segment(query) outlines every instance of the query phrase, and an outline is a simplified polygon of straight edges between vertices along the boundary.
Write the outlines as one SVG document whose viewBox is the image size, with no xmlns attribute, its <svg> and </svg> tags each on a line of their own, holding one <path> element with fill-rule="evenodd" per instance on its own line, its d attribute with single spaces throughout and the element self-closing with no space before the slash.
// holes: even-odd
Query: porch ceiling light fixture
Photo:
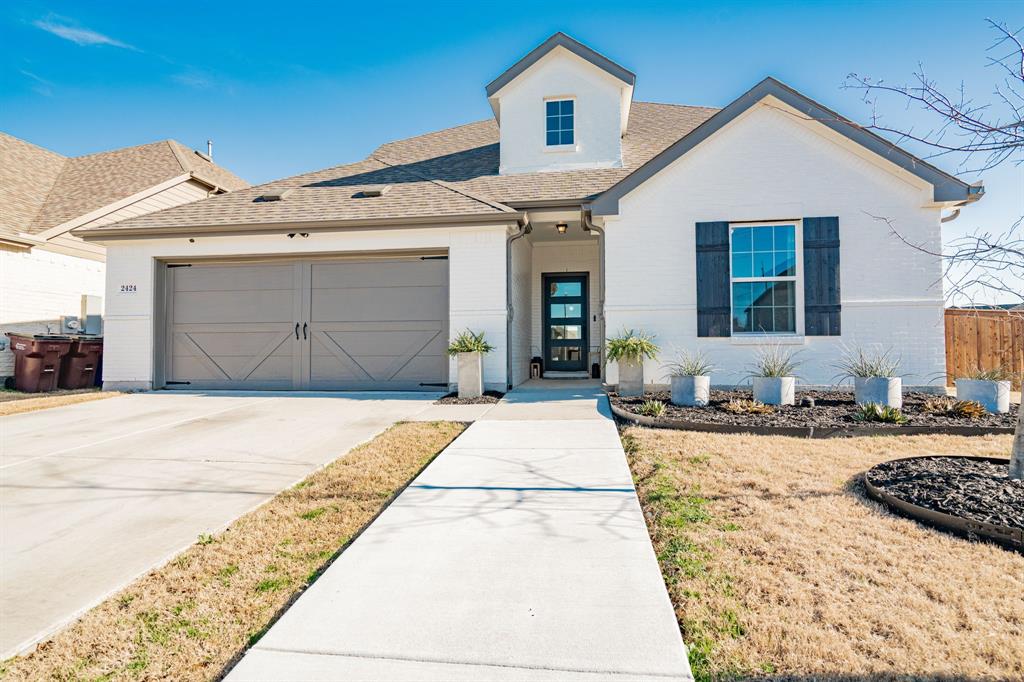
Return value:
<svg viewBox="0 0 1024 682">
<path fill-rule="evenodd" d="M 555 227 L 559 235 L 565 235 L 568 227 L 567 223 L 557 223 Z"/>
</svg>

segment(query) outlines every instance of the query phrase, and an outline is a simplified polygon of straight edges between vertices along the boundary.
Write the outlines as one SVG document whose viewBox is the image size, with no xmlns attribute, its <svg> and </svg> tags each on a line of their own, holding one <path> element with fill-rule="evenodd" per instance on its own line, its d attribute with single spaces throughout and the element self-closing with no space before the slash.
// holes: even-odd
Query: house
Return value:
<svg viewBox="0 0 1024 682">
<path fill-rule="evenodd" d="M 455 379 L 453 361 L 445 356 L 446 342 L 463 330 L 483 331 L 497 349 L 484 359 L 485 384 L 499 390 L 525 381 L 533 356 L 543 357 L 545 373 L 585 373 L 601 362 L 604 339 L 624 328 L 653 332 L 667 355 L 677 349 L 703 349 L 717 365 L 716 383 L 740 383 L 758 343 L 788 344 L 803 351 L 802 380 L 828 384 L 844 345 L 883 343 L 901 353 L 905 372 L 924 382 L 940 381 L 945 362 L 940 259 L 899 243 L 879 216 L 889 219 L 908 241 L 939 250 L 942 212 L 976 201 L 983 192 L 885 141 L 774 79 L 768 77 L 722 109 L 633 101 L 635 74 L 560 32 L 550 38 L 485 87 L 493 118 L 382 145 L 362 160 L 110 224 L 78 229 L 75 234 L 108 250 L 105 386 L 113 388 L 414 389 L 449 386 Z M 661 359 L 647 363 L 648 379 L 666 382 Z M 616 382 L 616 366 L 608 364 L 605 379 Z"/>
<path fill-rule="evenodd" d="M 72 229 L 107 225 L 120 220 L 248 186 L 246 182 L 199 154 L 172 140 L 70 158 L 0 132 L 0 332 L 61 333 L 61 317 L 80 317 L 83 311 L 98 315 L 104 291 L 105 249 L 101 244 L 85 242 L 71 233 Z M 13 373 L 13 356 L 6 346 L 7 339 L 0 334 L 0 378 Z M 91 297 L 83 308 L 83 296 Z"/>
</svg>

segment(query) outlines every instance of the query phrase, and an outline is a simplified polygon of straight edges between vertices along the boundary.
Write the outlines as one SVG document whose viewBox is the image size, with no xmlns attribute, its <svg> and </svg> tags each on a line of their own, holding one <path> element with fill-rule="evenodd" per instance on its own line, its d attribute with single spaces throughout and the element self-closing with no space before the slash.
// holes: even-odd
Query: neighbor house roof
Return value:
<svg viewBox="0 0 1024 682">
<path fill-rule="evenodd" d="M 0 233 L 11 235 L 40 233 L 182 175 L 189 175 L 213 188 L 233 190 L 249 186 L 245 181 L 174 140 L 167 140 L 78 157 L 66 157 L 0 132 L 0 216 Z"/>
<path fill-rule="evenodd" d="M 291 177 L 134 218 L 80 233 L 112 233 L 120 231 L 169 232 L 192 228 L 273 228 L 285 224 L 317 223 L 321 226 L 425 221 L 436 218 L 475 221 L 515 220 L 514 207 L 554 202 L 578 203 L 606 190 L 681 137 L 686 135 L 718 110 L 712 108 L 637 102 L 633 107 L 630 130 L 622 137 L 623 167 L 499 175 L 498 127 L 493 118 L 382 145 L 362 161 Z M 365 197 L 361 192 L 385 185 L 391 186 L 383 196 Z M 263 201 L 259 197 L 291 190 L 282 201 Z"/>
</svg>

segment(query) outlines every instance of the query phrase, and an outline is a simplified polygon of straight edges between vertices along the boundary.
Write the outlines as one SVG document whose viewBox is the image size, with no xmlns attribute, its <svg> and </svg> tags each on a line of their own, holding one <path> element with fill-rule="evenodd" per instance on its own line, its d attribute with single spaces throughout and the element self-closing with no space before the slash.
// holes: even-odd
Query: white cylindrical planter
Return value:
<svg viewBox="0 0 1024 682">
<path fill-rule="evenodd" d="M 620 360 L 618 363 L 618 394 L 622 396 L 642 396 L 644 392 L 643 379 L 643 363 L 640 361 Z"/>
<path fill-rule="evenodd" d="M 1004 413 L 1009 412 L 1011 381 L 998 381 L 963 379 L 957 379 L 955 383 L 957 400 L 979 402 L 989 413 Z"/>
<path fill-rule="evenodd" d="M 483 394 L 482 367 L 482 354 L 478 352 L 457 353 L 458 363 L 458 398 L 480 398 Z"/>
<path fill-rule="evenodd" d="M 676 405 L 705 407 L 708 403 L 710 396 L 710 376 L 672 376 L 670 381 L 671 385 L 671 402 Z"/>
<path fill-rule="evenodd" d="M 855 377 L 854 381 L 855 387 L 855 403 L 860 404 L 874 403 L 879 405 L 897 408 L 902 408 L 902 379 L 898 377 Z"/>
<path fill-rule="evenodd" d="M 753 396 L 756 401 L 771 405 L 793 405 L 795 401 L 795 377 L 753 377 Z"/>
</svg>

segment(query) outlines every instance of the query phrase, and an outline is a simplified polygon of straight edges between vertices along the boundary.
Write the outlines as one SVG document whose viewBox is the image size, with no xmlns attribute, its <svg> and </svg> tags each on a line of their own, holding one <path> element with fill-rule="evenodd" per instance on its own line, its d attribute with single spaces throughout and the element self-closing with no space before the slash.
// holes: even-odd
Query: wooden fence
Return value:
<svg viewBox="0 0 1024 682">
<path fill-rule="evenodd" d="M 1024 367 L 1024 311 L 960 309 L 952 308 L 945 311 L 946 362 L 948 381 L 951 385 L 956 377 L 969 374 L 979 369 L 991 369 L 1002 367 L 1014 373 L 1013 390 L 1020 390 L 1020 377 Z"/>
</svg>

